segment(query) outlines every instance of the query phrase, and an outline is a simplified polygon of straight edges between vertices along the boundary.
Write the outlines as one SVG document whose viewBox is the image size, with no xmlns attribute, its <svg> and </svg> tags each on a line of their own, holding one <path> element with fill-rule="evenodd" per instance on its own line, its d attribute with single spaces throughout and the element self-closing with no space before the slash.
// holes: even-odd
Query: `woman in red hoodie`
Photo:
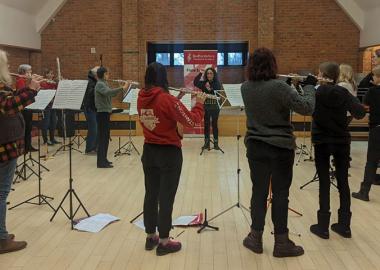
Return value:
<svg viewBox="0 0 380 270">
<path fill-rule="evenodd" d="M 168 91 L 168 83 L 166 70 L 164 66 L 156 62 L 150 64 L 146 70 L 145 79 L 145 89 L 140 90 L 137 103 L 140 122 L 142 126 L 145 140 L 142 158 L 143 167 L 145 178 L 144 221 L 145 228 L 147 235 L 145 247 L 146 250 L 153 250 L 157 245 L 156 254 L 159 256 L 179 251 L 181 248 L 181 243 L 169 239 L 169 234 L 172 223 L 172 213 L 174 201 L 180 177 L 182 166 L 182 162 L 181 137 L 177 128 L 177 123 L 189 127 L 193 127 L 197 124 L 201 123 L 203 116 L 203 106 L 206 96 L 202 93 L 198 94 L 196 105 L 192 108 L 191 112 L 183 105 L 179 99 L 171 95 Z M 158 227 L 159 236 L 155 235 Z"/>
</svg>

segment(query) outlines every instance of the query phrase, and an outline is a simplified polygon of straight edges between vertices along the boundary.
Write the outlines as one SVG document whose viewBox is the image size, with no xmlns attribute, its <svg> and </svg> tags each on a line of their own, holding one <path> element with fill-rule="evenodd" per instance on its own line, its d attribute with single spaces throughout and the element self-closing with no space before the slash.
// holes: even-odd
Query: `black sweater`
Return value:
<svg viewBox="0 0 380 270">
<path fill-rule="evenodd" d="M 84 98 L 83 103 L 83 109 L 90 109 L 94 111 L 96 111 L 95 102 L 95 86 L 97 82 L 97 80 L 91 70 L 90 70 L 88 74 L 88 83 Z"/>
<path fill-rule="evenodd" d="M 358 88 L 369 88 L 374 86 L 372 82 L 373 78 L 373 73 L 371 73 L 373 72 L 369 73 L 366 77 L 361 80 L 358 86 Z"/>
<path fill-rule="evenodd" d="M 364 98 L 364 103 L 370 107 L 369 125 L 371 129 L 380 125 L 380 86 L 375 86 L 377 87 L 370 88 L 368 92 L 366 94 Z"/>
<path fill-rule="evenodd" d="M 348 128 L 347 112 L 350 112 L 353 117 L 357 119 L 362 119 L 366 116 L 365 108 L 361 105 L 359 100 L 348 92 L 348 90 L 337 85 L 321 85 L 316 91 L 316 101 L 315 110 L 313 114 L 312 139 L 313 143 L 317 144 L 326 143 L 346 144 L 350 144 L 351 138 Z"/>
<path fill-rule="evenodd" d="M 222 86 L 220 82 L 216 80 L 211 81 L 211 82 L 207 80 L 201 81 L 202 73 L 199 73 L 195 78 L 193 84 L 203 92 L 207 94 L 215 95 L 215 91 L 213 90 L 222 90 Z M 219 109 L 217 102 L 213 99 L 206 99 L 205 103 L 204 104 L 205 109 Z M 209 84 L 209 88 L 207 87 L 207 83 Z"/>
</svg>

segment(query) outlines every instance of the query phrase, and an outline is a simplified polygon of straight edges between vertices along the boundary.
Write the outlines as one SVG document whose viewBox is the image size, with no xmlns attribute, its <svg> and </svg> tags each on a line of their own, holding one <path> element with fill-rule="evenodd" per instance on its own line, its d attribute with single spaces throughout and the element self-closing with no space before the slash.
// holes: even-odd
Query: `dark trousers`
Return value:
<svg viewBox="0 0 380 270">
<path fill-rule="evenodd" d="M 218 109 L 210 109 L 205 107 L 204 120 L 204 135 L 206 140 L 209 140 L 210 138 L 210 121 L 211 119 L 211 123 L 213 132 L 213 137 L 215 141 L 218 141 L 218 121 L 220 110 Z"/>
<path fill-rule="evenodd" d="M 87 123 L 87 128 L 86 147 L 85 152 L 87 153 L 92 151 L 96 151 L 98 142 L 96 141 L 98 140 L 97 135 L 97 128 L 96 111 L 90 108 L 85 108 L 84 111 Z"/>
<path fill-rule="evenodd" d="M 251 228 L 257 231 L 264 230 L 266 211 L 267 213 L 267 201 L 270 183 L 271 183 L 273 196 L 272 201 L 272 219 L 274 226 L 274 233 L 281 234 L 288 232 L 287 224 L 288 220 L 289 189 L 292 182 L 294 158 L 294 150 L 276 147 L 263 142 L 252 140 L 247 141 L 247 157 L 249 162 L 252 185 L 251 212 L 252 223 Z"/>
<path fill-rule="evenodd" d="M 380 159 L 380 127 L 378 127 L 370 129 L 369 136 L 367 154 L 367 159 L 364 176 L 363 185 L 369 190 L 373 182 L 375 181 L 376 177 L 376 173 Z"/>
<path fill-rule="evenodd" d="M 47 133 L 48 129 L 49 131 L 50 142 L 54 140 L 54 134 L 56 129 L 57 123 L 57 118 L 56 111 L 52 109 L 46 109 L 43 114 L 42 125 L 42 135 L 44 143 L 48 142 Z"/>
<path fill-rule="evenodd" d="M 98 112 L 96 118 L 97 116 L 98 136 L 98 142 L 97 161 L 97 165 L 99 166 L 103 166 L 107 165 L 108 161 L 107 158 L 107 154 L 109 145 L 110 133 L 110 113 L 104 112 Z"/>
<path fill-rule="evenodd" d="M 22 114 L 24 118 L 25 124 L 25 147 L 26 151 L 29 151 L 31 149 L 32 145 L 32 138 L 31 134 L 32 130 L 32 118 L 33 114 L 31 110 L 27 110 L 27 109 L 22 111 Z"/>
<path fill-rule="evenodd" d="M 168 238 L 172 223 L 172 214 L 174 201 L 180 178 L 183 160 L 182 155 L 182 151 L 179 147 L 161 145 L 145 144 L 143 150 L 142 161 L 145 179 L 144 219 L 144 224 L 146 229 L 146 233 L 151 234 L 155 233 L 158 226 L 158 229 L 160 238 Z"/>
<path fill-rule="evenodd" d="M 333 156 L 335 165 L 337 182 L 340 200 L 340 206 L 339 213 L 349 213 L 351 201 L 350 196 L 350 190 L 348 182 L 348 175 L 350 151 L 350 144 L 315 144 L 315 162 L 317 173 L 319 177 L 319 195 L 320 213 L 329 213 L 330 211 L 330 162 L 330 157 Z"/>
</svg>

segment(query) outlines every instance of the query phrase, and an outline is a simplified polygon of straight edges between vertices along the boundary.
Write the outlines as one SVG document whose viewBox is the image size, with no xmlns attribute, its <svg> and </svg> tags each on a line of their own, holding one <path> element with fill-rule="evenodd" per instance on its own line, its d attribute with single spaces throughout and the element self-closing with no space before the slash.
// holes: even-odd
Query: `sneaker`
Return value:
<svg viewBox="0 0 380 270">
<path fill-rule="evenodd" d="M 169 240 L 167 244 L 165 245 L 164 245 L 161 243 L 160 242 L 156 250 L 156 254 L 157 256 L 161 256 L 180 251 L 182 246 L 180 242 Z"/>
<path fill-rule="evenodd" d="M 60 144 L 62 143 L 54 139 L 52 139 L 51 142 L 53 144 Z"/>
<path fill-rule="evenodd" d="M 27 243 L 24 241 L 15 241 L 12 239 L 3 239 L 5 240 L 0 240 L 0 254 L 12 252 L 17 251 L 23 249 L 27 246 Z"/>
<path fill-rule="evenodd" d="M 146 240 L 145 246 L 145 250 L 149 251 L 154 249 L 159 243 L 159 238 L 157 235 L 153 237 L 147 237 Z"/>
</svg>

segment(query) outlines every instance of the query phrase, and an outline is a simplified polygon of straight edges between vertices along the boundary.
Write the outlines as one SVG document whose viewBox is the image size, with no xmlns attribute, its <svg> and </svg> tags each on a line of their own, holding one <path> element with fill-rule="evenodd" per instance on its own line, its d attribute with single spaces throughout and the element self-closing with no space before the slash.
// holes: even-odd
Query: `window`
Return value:
<svg viewBox="0 0 380 270">
<path fill-rule="evenodd" d="M 184 65 L 184 53 L 174 53 L 174 66 L 180 66 Z"/>
<path fill-rule="evenodd" d="M 217 65 L 219 66 L 223 66 L 224 64 L 224 59 L 225 55 L 222 51 L 222 53 L 218 52 Z"/>
<path fill-rule="evenodd" d="M 243 63 L 243 59 L 242 52 L 229 52 L 228 55 L 228 64 L 230 65 L 234 65 L 234 66 L 238 65 L 242 65 Z"/>
<path fill-rule="evenodd" d="M 162 65 L 169 66 L 170 64 L 170 53 L 156 53 L 156 57 L 155 61 L 162 64 Z"/>
<path fill-rule="evenodd" d="M 248 51 L 248 42 L 243 41 L 241 42 L 224 42 L 222 41 L 218 43 L 174 43 L 165 43 L 147 42 L 147 48 L 148 64 L 156 61 L 166 66 L 175 67 L 180 67 L 184 65 L 184 50 L 214 50 L 218 52 L 217 65 L 225 67 L 232 66 L 245 66 L 247 61 Z"/>
</svg>

